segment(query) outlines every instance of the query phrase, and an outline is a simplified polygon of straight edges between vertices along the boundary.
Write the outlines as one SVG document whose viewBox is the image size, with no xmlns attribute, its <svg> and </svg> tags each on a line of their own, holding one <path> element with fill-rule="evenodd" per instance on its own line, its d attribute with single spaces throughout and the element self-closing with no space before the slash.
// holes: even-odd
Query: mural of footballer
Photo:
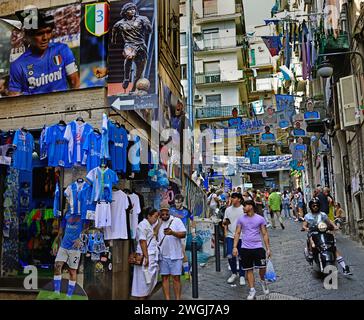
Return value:
<svg viewBox="0 0 364 320">
<path fill-rule="evenodd" d="M 146 36 L 152 32 L 152 26 L 150 21 L 147 17 L 139 15 L 137 6 L 133 3 L 129 2 L 124 5 L 121 10 L 120 15 L 123 18 L 114 24 L 112 31 L 112 43 L 116 43 L 118 34 L 122 37 L 123 47 L 124 69 L 124 79 L 122 85 L 124 89 L 127 89 L 131 80 L 132 64 L 135 63 L 136 68 L 132 92 L 136 92 L 138 81 L 142 78 L 148 58 L 148 50 L 146 42 Z"/>
<path fill-rule="evenodd" d="M 37 29 L 24 28 L 25 39 L 28 45 L 27 49 L 18 59 L 11 63 L 10 68 L 9 96 L 29 95 L 76 89 L 80 87 L 80 78 L 75 58 L 71 50 L 66 44 L 60 43 L 51 43 L 53 32 L 55 25 L 53 16 L 38 12 L 38 24 Z"/>
</svg>

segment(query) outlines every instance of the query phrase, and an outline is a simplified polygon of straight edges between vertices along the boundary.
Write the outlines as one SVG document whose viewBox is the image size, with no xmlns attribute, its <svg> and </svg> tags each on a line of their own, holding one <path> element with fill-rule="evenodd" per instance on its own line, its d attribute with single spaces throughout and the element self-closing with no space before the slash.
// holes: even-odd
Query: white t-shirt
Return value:
<svg viewBox="0 0 364 320">
<path fill-rule="evenodd" d="M 210 202 L 210 208 L 212 209 L 216 209 L 217 207 L 217 203 L 215 199 L 218 197 L 216 194 L 211 194 L 209 198 Z"/>
<path fill-rule="evenodd" d="M 160 253 L 163 257 L 168 258 L 172 260 L 183 259 L 184 255 L 182 245 L 182 240 L 172 235 L 164 235 L 164 229 L 169 227 L 172 231 L 177 232 L 187 232 L 187 231 L 181 219 L 174 217 L 170 217 L 169 221 L 163 221 L 161 225 L 159 230 L 158 239 L 159 243 L 164 239 L 161 247 L 160 248 Z M 173 219 L 172 223 L 170 225 L 171 219 Z"/>
<path fill-rule="evenodd" d="M 146 240 L 147 242 L 148 250 L 148 254 L 151 255 L 157 255 L 158 251 L 158 246 L 157 248 L 158 243 L 155 237 L 154 236 L 154 230 L 152 229 L 155 227 L 151 225 L 147 219 L 144 219 L 144 220 L 140 222 L 136 230 L 137 249 L 136 252 L 138 253 L 142 253 L 141 247 L 140 244 L 140 240 Z"/>
<path fill-rule="evenodd" d="M 120 239 L 128 239 L 127 229 L 126 210 L 128 208 L 129 204 L 127 196 L 123 191 L 119 190 L 120 191 L 113 191 L 112 193 L 111 214 L 111 219 L 112 223 L 111 227 L 106 227 L 104 231 L 105 231 L 105 240 Z"/>
<path fill-rule="evenodd" d="M 141 212 L 140 201 L 138 195 L 134 194 L 129 195 L 132 205 L 133 208 L 130 217 L 130 226 L 132 235 L 132 239 L 135 239 L 136 231 L 138 224 L 138 217 Z"/>
<path fill-rule="evenodd" d="M 236 229 L 237 222 L 240 217 L 244 215 L 243 207 L 241 206 L 237 207 L 231 206 L 227 208 L 225 212 L 224 219 L 229 219 L 231 223 L 228 226 L 227 238 L 234 238 Z"/>
</svg>

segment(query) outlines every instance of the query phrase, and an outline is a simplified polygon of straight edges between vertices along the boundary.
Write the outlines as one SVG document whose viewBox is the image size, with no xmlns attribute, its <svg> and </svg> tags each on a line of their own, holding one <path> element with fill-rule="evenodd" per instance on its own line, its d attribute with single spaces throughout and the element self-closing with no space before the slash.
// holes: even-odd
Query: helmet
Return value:
<svg viewBox="0 0 364 320">
<path fill-rule="evenodd" d="M 311 212 L 316 213 L 320 212 L 320 202 L 319 198 L 315 197 L 311 199 L 309 203 L 309 207 L 311 211 Z M 313 206 L 314 204 L 318 206 L 317 209 L 313 210 Z"/>
</svg>

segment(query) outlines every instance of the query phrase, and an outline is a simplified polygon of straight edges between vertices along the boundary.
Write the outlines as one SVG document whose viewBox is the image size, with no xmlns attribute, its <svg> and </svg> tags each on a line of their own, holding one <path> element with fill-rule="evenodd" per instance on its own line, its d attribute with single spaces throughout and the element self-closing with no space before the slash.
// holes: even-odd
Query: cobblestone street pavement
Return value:
<svg viewBox="0 0 364 320">
<path fill-rule="evenodd" d="M 282 231 L 279 227 L 275 230 L 269 229 L 272 252 L 272 259 L 277 275 L 277 282 L 269 284 L 271 293 L 268 298 L 272 300 L 283 299 L 306 299 L 313 300 L 317 299 L 324 300 L 364 299 L 364 248 L 359 244 L 340 234 L 337 234 L 337 246 L 354 273 L 352 277 L 345 277 L 339 268 L 338 286 L 338 290 L 326 290 L 323 285 L 323 280 L 317 278 L 311 266 L 306 262 L 303 252 L 305 245 L 306 233 L 300 232 L 301 224 L 290 221 L 286 221 L 286 230 Z M 199 281 L 199 299 L 210 300 L 237 300 L 246 299 L 248 292 L 248 287 L 239 285 L 238 280 L 235 286 L 227 284 L 226 280 L 231 274 L 228 268 L 228 263 L 226 259 L 221 259 L 221 272 L 215 272 L 215 261 L 212 257 L 205 267 L 199 267 L 198 275 Z M 182 298 L 188 300 L 192 299 L 192 291 L 191 284 L 184 281 Z M 156 300 L 163 299 L 162 288 L 153 295 L 152 300 Z M 258 282 L 256 285 L 258 299 L 262 298 L 262 290 Z"/>
</svg>

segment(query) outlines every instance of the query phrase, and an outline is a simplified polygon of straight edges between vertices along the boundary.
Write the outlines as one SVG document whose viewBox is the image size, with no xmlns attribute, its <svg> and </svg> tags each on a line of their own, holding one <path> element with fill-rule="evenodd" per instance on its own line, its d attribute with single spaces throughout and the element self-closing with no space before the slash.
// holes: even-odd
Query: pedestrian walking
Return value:
<svg viewBox="0 0 364 320">
<path fill-rule="evenodd" d="M 235 232 L 233 254 L 236 258 L 239 254 L 239 240 L 242 234 L 240 253 L 241 263 L 246 273 L 246 277 L 250 290 L 247 299 L 250 300 L 254 300 L 256 295 L 254 272 L 254 269 L 259 269 L 259 272 L 262 288 L 265 295 L 269 295 L 269 290 L 265 279 L 266 267 L 267 263 L 266 259 L 271 257 L 269 238 L 264 218 L 257 214 L 256 213 L 255 201 L 249 200 L 244 203 L 244 208 L 245 214 L 239 218 Z M 261 238 L 262 236 L 266 250 L 264 249 Z"/>
<path fill-rule="evenodd" d="M 270 222 L 269 207 L 268 201 L 269 199 L 269 192 L 265 191 L 265 192 L 262 198 L 263 202 L 263 214 L 267 224 L 267 228 L 273 227 L 272 226 Z"/>
<path fill-rule="evenodd" d="M 233 251 L 234 239 L 236 228 L 237 222 L 239 218 L 243 216 L 244 212 L 243 207 L 241 204 L 242 195 L 238 193 L 233 193 L 231 196 L 232 206 L 226 209 L 223 223 L 225 230 L 225 236 L 227 256 L 230 268 L 232 275 L 228 278 L 227 282 L 230 284 L 234 283 L 240 276 L 239 282 L 242 286 L 246 284 L 245 279 L 245 273 L 242 267 L 241 263 L 239 263 L 239 276 L 237 270 L 237 258 L 233 255 Z M 239 239 L 238 247 L 241 247 L 241 242 Z"/>
<path fill-rule="evenodd" d="M 302 191 L 301 188 L 297 188 L 297 200 L 298 216 L 298 220 L 302 222 L 304 221 L 304 196 Z"/>
<path fill-rule="evenodd" d="M 218 195 L 217 196 L 215 188 L 211 188 L 211 193 L 207 199 L 207 203 L 209 207 L 210 212 L 210 216 L 216 214 L 216 209 L 218 209 L 220 202 Z"/>
<path fill-rule="evenodd" d="M 290 211 L 290 200 L 289 193 L 285 190 L 282 196 L 283 214 L 283 215 L 286 219 L 290 219 L 291 218 Z"/>
<path fill-rule="evenodd" d="M 337 202 L 335 208 L 335 218 L 334 223 L 340 228 L 341 228 L 343 223 L 344 223 L 345 217 L 345 213 L 343 209 L 341 208 L 341 204 Z"/>
<path fill-rule="evenodd" d="M 132 288 L 132 292 L 131 295 L 142 300 L 148 298 L 157 284 L 159 267 L 158 264 L 158 245 L 156 237 L 158 228 L 158 223 L 159 213 L 157 209 L 152 209 L 147 213 L 147 217 L 139 223 L 136 232 L 137 249 L 136 252 L 143 255 L 143 265 L 134 265 Z"/>
<path fill-rule="evenodd" d="M 260 190 L 253 190 L 253 199 L 255 202 L 257 210 L 257 214 L 264 216 L 263 209 L 263 203 L 262 196 Z"/>
<path fill-rule="evenodd" d="M 327 215 L 329 215 L 329 200 L 328 202 L 329 189 L 327 188 L 322 189 L 321 187 L 318 187 L 317 193 L 319 194 L 317 196 L 320 202 L 321 213 L 322 212 L 323 212 Z"/>
<path fill-rule="evenodd" d="M 162 204 L 160 211 L 161 224 L 159 229 L 158 236 L 160 255 L 159 259 L 160 273 L 162 277 L 162 286 L 164 295 L 166 300 L 170 300 L 170 278 L 173 277 L 173 286 L 176 301 L 181 299 L 181 282 L 180 278 L 182 273 L 183 259 L 184 258 L 183 247 L 181 239 L 185 238 L 187 231 L 181 219 L 175 217 L 171 217 L 169 210 L 170 209 L 168 204 Z"/>
<path fill-rule="evenodd" d="M 285 229 L 281 215 L 281 204 L 282 202 L 280 194 L 278 193 L 278 189 L 274 189 L 270 196 L 269 197 L 268 202 L 270 211 L 273 213 L 272 216 L 272 224 L 273 228 L 276 228 L 275 221 L 275 217 L 276 215 L 280 223 L 282 230 L 284 230 Z"/>
</svg>

